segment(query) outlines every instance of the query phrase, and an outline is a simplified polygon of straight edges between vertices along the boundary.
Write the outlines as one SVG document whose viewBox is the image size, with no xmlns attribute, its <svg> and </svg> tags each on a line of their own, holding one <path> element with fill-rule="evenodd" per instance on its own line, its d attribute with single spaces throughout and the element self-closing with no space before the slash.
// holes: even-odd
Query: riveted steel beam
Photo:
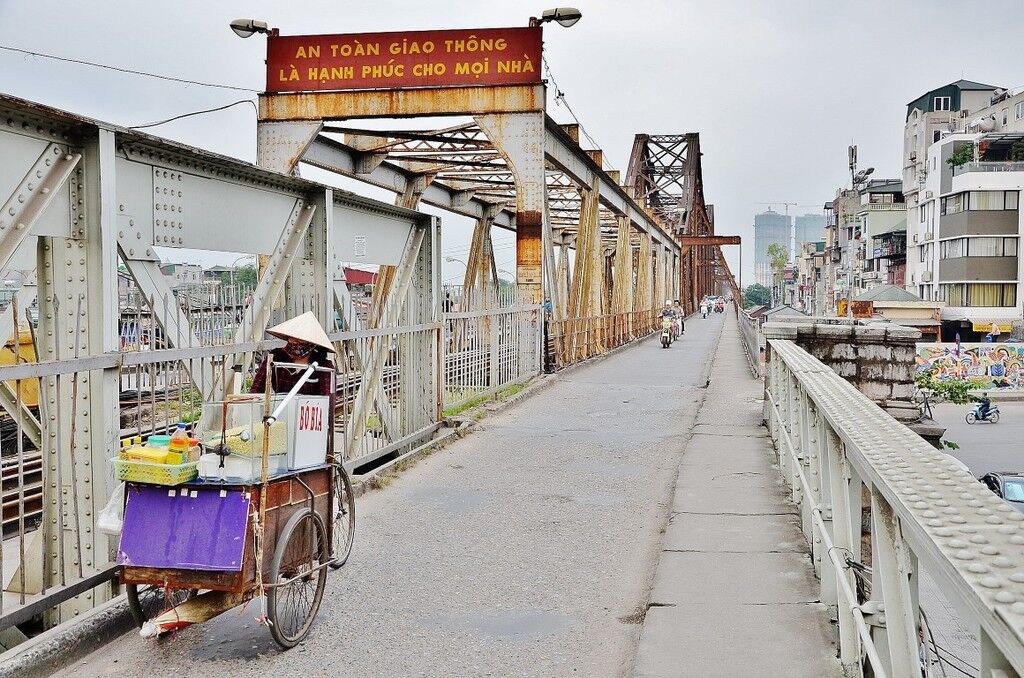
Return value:
<svg viewBox="0 0 1024 678">
<path fill-rule="evenodd" d="M 65 146 L 54 143 L 49 143 L 16 187 L 0 210 L 0 270 L 6 269 L 11 258 L 28 236 L 37 219 L 51 203 L 59 190 L 69 178 L 81 159 L 81 153 L 69 151 Z"/>
<path fill-rule="evenodd" d="M 415 183 L 421 174 L 390 162 L 381 162 L 370 173 L 360 171 L 360 164 L 363 153 L 343 143 L 321 135 L 312 142 L 302 158 L 302 162 L 323 169 L 361 180 L 372 185 L 400 194 L 405 194 L 410 184 Z M 483 218 L 495 202 L 476 198 L 472 191 L 451 187 L 438 182 L 433 182 L 420 193 L 420 201 L 447 211 L 476 219 Z M 515 213 L 510 210 L 503 210 L 494 217 L 494 225 L 509 230 L 515 230 Z"/>
</svg>

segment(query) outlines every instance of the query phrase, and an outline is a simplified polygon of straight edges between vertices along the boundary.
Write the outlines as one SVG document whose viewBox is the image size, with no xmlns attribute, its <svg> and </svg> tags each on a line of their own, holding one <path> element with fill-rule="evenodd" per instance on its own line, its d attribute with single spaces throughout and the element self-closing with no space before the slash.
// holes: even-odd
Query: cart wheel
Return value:
<svg viewBox="0 0 1024 678">
<path fill-rule="evenodd" d="M 286 649 L 293 647 L 306 637 L 319 608 L 326 583 L 329 554 L 326 531 L 322 518 L 310 508 L 304 508 L 295 513 L 286 524 L 279 536 L 270 570 L 267 603 L 271 634 L 276 642 Z"/>
<path fill-rule="evenodd" d="M 137 627 L 141 628 L 145 622 L 172 608 L 176 607 L 195 595 L 196 589 L 177 589 L 165 592 L 165 587 L 145 585 L 141 587 L 135 584 L 126 584 L 126 595 L 129 609 Z"/>
<path fill-rule="evenodd" d="M 354 540 L 356 515 L 354 495 L 349 475 L 341 465 L 335 465 L 334 494 L 332 505 L 332 533 L 331 537 L 332 559 L 330 565 L 332 569 L 337 569 L 344 565 L 350 554 Z"/>
</svg>

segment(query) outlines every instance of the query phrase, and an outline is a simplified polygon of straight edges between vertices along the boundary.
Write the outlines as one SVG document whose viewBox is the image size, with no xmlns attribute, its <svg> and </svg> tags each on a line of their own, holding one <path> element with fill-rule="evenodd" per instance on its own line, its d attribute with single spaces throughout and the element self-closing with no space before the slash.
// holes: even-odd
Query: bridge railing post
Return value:
<svg viewBox="0 0 1024 678">
<path fill-rule="evenodd" d="M 903 537 L 899 518 L 895 516 L 892 508 L 877 488 L 871 487 L 872 540 L 872 570 L 875 575 L 872 589 L 872 598 L 883 604 L 880 609 L 884 612 L 887 653 L 892 676 L 920 676 L 916 595 L 912 593 L 911 584 L 912 565 L 908 547 Z M 884 661 L 886 657 L 881 643 L 876 642 Z"/>
<path fill-rule="evenodd" d="M 826 535 L 834 534 L 833 521 L 833 498 L 831 485 L 832 465 L 828 454 L 827 423 L 816 407 L 813 418 L 814 430 L 815 454 L 818 465 L 813 469 L 818 487 L 820 514 Z M 835 568 L 828 555 L 822 552 L 823 546 L 820 540 L 814 544 L 815 559 L 821 584 L 821 600 L 829 607 L 832 618 L 836 617 L 836 608 L 838 604 L 838 595 Z"/>
<path fill-rule="evenodd" d="M 832 428 L 826 424 L 824 446 L 829 470 L 828 483 L 832 500 L 832 515 L 830 536 L 836 551 L 856 560 L 859 549 L 860 533 L 859 480 L 856 485 L 857 502 L 855 514 L 851 488 L 852 481 L 850 469 L 841 440 Z M 855 592 L 857 588 L 852 568 L 845 568 L 833 568 L 833 586 L 837 595 L 836 612 L 839 641 L 839 657 L 846 676 L 862 676 L 861 645 L 853 610 L 858 602 L 854 600 L 838 600 L 839 589 Z M 822 581 L 823 601 L 825 597 L 824 572 Z M 832 563 L 827 553 L 825 561 Z"/>
</svg>

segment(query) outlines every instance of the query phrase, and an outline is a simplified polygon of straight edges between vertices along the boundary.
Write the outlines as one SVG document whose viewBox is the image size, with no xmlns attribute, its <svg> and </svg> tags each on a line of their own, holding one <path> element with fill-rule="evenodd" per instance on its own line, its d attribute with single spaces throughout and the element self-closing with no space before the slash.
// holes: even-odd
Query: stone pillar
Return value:
<svg viewBox="0 0 1024 678">
<path fill-rule="evenodd" d="M 902 422 L 937 447 L 945 428 L 920 422 L 920 410 L 912 401 L 915 391 L 914 384 L 916 345 L 921 336 L 920 330 L 900 325 L 884 323 L 863 324 L 860 320 L 841 318 L 793 317 L 763 324 L 762 331 L 766 339 L 787 339 L 791 340 L 845 379 L 897 420 Z"/>
</svg>

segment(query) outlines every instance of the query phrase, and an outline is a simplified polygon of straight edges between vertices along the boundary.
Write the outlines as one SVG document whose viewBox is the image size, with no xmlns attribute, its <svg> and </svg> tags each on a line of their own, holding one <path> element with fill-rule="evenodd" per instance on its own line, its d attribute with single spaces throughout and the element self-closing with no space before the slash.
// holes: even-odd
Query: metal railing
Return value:
<svg viewBox="0 0 1024 678">
<path fill-rule="evenodd" d="M 557 368 L 561 368 L 603 353 L 609 350 L 650 334 L 661 328 L 659 310 L 648 310 L 557 321 L 552 321 L 550 330 Z"/>
<path fill-rule="evenodd" d="M 963 622 L 979 631 L 981 676 L 1015 676 L 1024 670 L 1024 515 L 994 495 L 951 457 L 939 451 L 882 410 L 850 384 L 790 340 L 770 339 L 766 372 L 766 420 L 778 453 L 780 469 L 799 510 L 821 588 L 821 599 L 838 617 L 839 657 L 848 676 L 863 676 L 869 665 L 874 676 L 902 677 L 929 675 L 928 644 L 921 641 L 925 627 L 917 590 L 919 573 L 926 570 L 957 609 L 968 616 Z M 863 516 L 870 515 L 870 540 L 862 535 Z"/>
<path fill-rule="evenodd" d="M 511 307 L 470 311 L 445 313 L 443 317 L 444 331 L 444 380 L 443 405 L 446 412 L 455 411 L 473 401 L 496 393 L 502 389 L 535 376 L 541 371 L 543 311 L 541 305 L 516 305 Z"/>
<path fill-rule="evenodd" d="M 906 203 L 862 203 L 857 210 L 858 212 L 863 211 L 906 211 Z"/>
<path fill-rule="evenodd" d="M 970 172 L 1024 172 L 1024 162 L 1016 161 L 982 161 L 980 162 L 970 162 L 954 167 L 953 172 L 954 176 Z"/>
<path fill-rule="evenodd" d="M 762 340 L 759 329 L 759 323 L 736 304 L 736 314 L 741 338 L 746 356 L 752 372 L 757 377 L 763 376 L 763 370 L 761 344 Z"/>
</svg>

